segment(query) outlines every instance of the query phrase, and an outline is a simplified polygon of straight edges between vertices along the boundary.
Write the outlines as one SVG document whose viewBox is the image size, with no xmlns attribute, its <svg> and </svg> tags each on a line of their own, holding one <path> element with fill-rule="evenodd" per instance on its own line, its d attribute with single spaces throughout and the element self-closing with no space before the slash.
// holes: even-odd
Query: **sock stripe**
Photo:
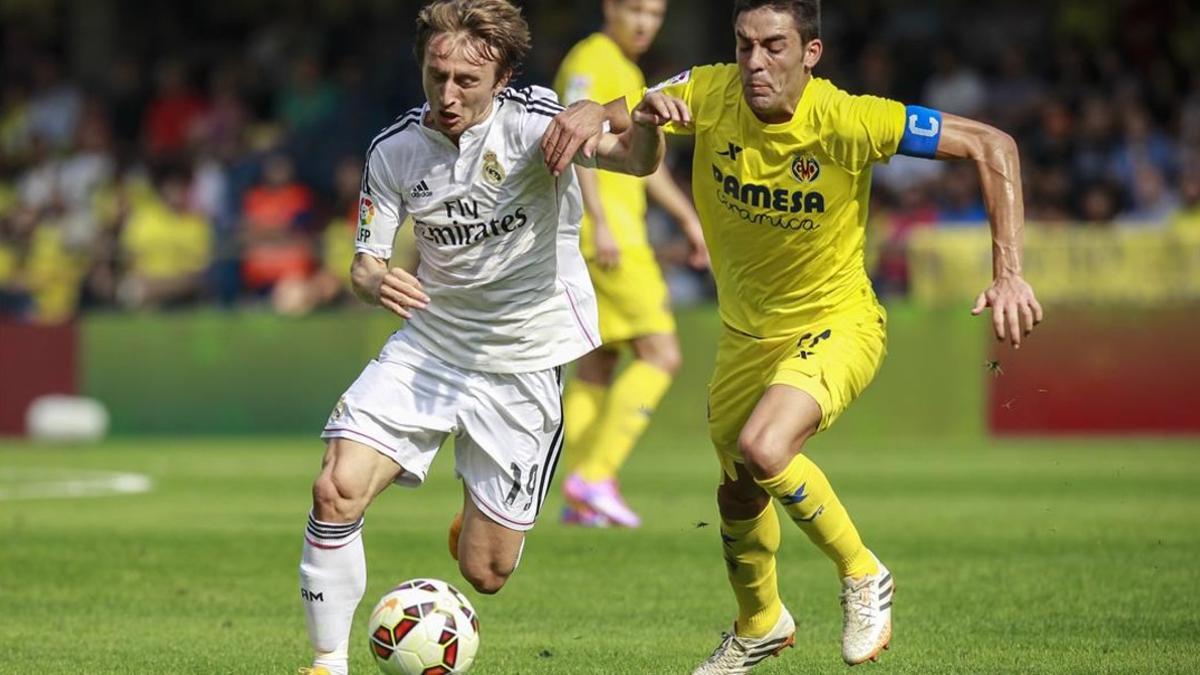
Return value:
<svg viewBox="0 0 1200 675">
<path fill-rule="evenodd" d="M 343 539 L 352 535 L 359 531 L 363 526 L 363 517 L 350 524 L 337 524 L 325 523 L 318 521 L 310 515 L 306 529 L 307 533 L 312 537 L 321 540 L 332 540 Z"/>
<path fill-rule="evenodd" d="M 362 527 L 362 518 L 356 522 L 344 525 L 334 525 L 326 524 L 311 520 L 308 522 L 307 527 L 317 532 L 333 535 L 343 535 L 348 534 Z"/>
</svg>

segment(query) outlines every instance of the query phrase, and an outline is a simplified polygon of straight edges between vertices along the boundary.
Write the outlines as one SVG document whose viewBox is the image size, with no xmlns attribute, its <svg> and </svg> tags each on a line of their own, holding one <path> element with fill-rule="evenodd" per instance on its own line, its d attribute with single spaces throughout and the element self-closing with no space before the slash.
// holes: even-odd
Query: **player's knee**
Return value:
<svg viewBox="0 0 1200 675">
<path fill-rule="evenodd" d="M 663 335 L 650 337 L 636 346 L 637 355 L 639 359 L 673 376 L 681 369 L 683 360 L 679 344 L 674 335 Z"/>
<path fill-rule="evenodd" d="M 767 493 L 752 482 L 738 482 L 736 483 L 725 483 L 718 487 L 717 494 L 718 507 L 723 518 L 730 520 L 750 520 L 763 512 L 770 502 L 770 497 Z"/>
<path fill-rule="evenodd" d="M 672 376 L 676 375 L 682 367 L 683 362 L 682 355 L 677 345 L 673 345 L 672 347 L 661 350 L 647 361 L 656 367 Z"/>
<path fill-rule="evenodd" d="M 498 593 L 503 587 L 515 569 L 511 566 L 502 564 L 497 561 L 483 561 L 461 560 L 460 565 L 460 570 L 463 576 L 472 586 L 478 592 L 485 595 L 492 595 Z"/>
<path fill-rule="evenodd" d="M 322 473 L 313 483 L 313 510 L 315 518 L 324 522 L 352 522 L 362 517 L 368 502 L 366 495 L 359 495 L 344 481 L 340 481 L 335 473 Z"/>
<path fill-rule="evenodd" d="M 746 429 L 739 435 L 738 446 L 747 468 L 756 479 L 763 479 L 775 476 L 786 468 L 789 460 L 794 453 L 792 446 L 792 440 L 772 431 L 768 426 L 756 429 Z"/>
</svg>

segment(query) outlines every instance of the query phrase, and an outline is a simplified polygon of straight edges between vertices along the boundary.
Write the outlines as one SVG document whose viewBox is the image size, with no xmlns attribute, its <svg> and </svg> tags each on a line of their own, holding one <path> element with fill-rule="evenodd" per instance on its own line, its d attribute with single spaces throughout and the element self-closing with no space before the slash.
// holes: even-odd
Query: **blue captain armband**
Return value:
<svg viewBox="0 0 1200 675">
<path fill-rule="evenodd" d="M 921 106 L 908 105 L 905 112 L 906 119 L 905 129 L 896 154 L 926 158 L 934 158 L 940 141 L 942 129 L 942 112 Z"/>
</svg>

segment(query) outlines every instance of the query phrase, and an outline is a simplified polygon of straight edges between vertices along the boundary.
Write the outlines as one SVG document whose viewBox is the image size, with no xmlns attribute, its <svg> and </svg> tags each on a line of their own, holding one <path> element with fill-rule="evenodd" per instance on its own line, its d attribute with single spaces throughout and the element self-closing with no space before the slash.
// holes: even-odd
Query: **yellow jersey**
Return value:
<svg viewBox="0 0 1200 675">
<path fill-rule="evenodd" d="M 791 121 L 771 125 L 758 120 L 744 100 L 738 66 L 728 64 L 692 68 L 654 88 L 688 103 L 694 123 L 691 127 L 668 125 L 667 133 L 695 135 L 693 194 L 710 253 L 722 320 L 732 329 L 756 337 L 780 336 L 798 331 L 831 312 L 877 303 L 864 267 L 864 247 L 872 164 L 895 155 L 905 130 L 906 108 L 899 102 L 875 97 L 850 95 L 821 78 L 808 81 Z"/>
<path fill-rule="evenodd" d="M 157 201 L 140 204 L 134 207 L 120 237 L 120 244 L 130 263 L 131 269 L 139 275 L 152 279 L 168 279 L 179 275 L 200 273 L 212 263 L 214 244 L 214 236 L 208 221 L 201 216 L 191 213 L 176 213 Z"/>
<path fill-rule="evenodd" d="M 554 87 L 564 105 L 587 99 L 604 103 L 645 89 L 644 75 L 634 62 L 628 59 L 613 40 L 603 33 L 595 33 L 574 46 L 561 64 L 554 83 Z M 643 179 L 623 174 L 598 170 L 598 186 L 606 220 L 616 242 L 620 249 L 649 245 L 645 229 L 646 193 Z M 581 226 L 581 250 L 585 258 L 590 259 L 594 253 L 594 243 L 591 219 L 585 214 Z"/>
</svg>

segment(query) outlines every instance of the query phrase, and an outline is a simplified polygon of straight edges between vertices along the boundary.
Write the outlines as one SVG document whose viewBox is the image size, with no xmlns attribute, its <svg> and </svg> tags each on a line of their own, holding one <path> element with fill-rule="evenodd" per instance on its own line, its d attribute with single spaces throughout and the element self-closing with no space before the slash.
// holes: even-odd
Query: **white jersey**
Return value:
<svg viewBox="0 0 1200 675">
<path fill-rule="evenodd" d="M 501 373 L 534 372 L 567 363 L 600 346 L 595 296 L 578 244 L 583 202 L 573 170 L 556 178 L 546 170 L 539 143 L 552 117 L 562 110 L 553 91 L 540 87 L 506 89 L 497 96 L 490 117 L 463 132 L 457 148 L 445 135 L 422 124 L 429 106 L 411 110 L 374 140 L 368 152 L 361 197 L 356 250 L 386 260 L 391 256 L 393 236 L 407 215 L 412 215 L 420 261 L 417 275 L 431 301 L 425 309 L 416 309 L 404 329 L 427 351 L 456 366 L 478 371 Z"/>
</svg>

